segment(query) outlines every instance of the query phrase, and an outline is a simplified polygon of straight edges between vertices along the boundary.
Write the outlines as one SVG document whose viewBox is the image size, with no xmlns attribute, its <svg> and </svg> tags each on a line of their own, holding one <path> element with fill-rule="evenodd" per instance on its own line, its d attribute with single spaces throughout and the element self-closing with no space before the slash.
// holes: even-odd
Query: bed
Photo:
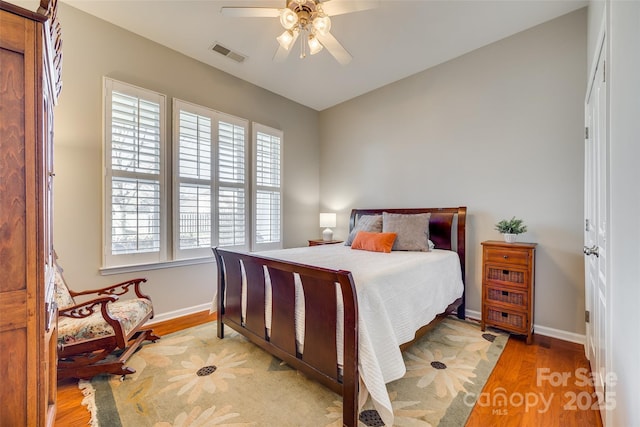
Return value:
<svg viewBox="0 0 640 427">
<path fill-rule="evenodd" d="M 357 426 L 360 405 L 369 394 L 385 425 L 392 425 L 393 415 L 385 384 L 405 375 L 401 351 L 450 313 L 464 319 L 465 237 L 466 207 L 449 208 L 375 209 L 354 209 L 351 213 L 349 230 L 353 230 L 362 218 L 385 214 L 404 215 L 428 214 L 429 239 L 436 247 L 429 252 L 393 251 L 388 254 L 354 250 L 344 245 L 327 245 L 250 253 L 214 248 L 218 274 L 217 313 L 218 338 L 224 338 L 224 327 L 228 326 L 276 357 L 342 396 L 343 400 L 343 426 Z M 446 283 L 441 286 L 439 276 L 430 273 L 437 270 L 445 271 Z"/>
</svg>

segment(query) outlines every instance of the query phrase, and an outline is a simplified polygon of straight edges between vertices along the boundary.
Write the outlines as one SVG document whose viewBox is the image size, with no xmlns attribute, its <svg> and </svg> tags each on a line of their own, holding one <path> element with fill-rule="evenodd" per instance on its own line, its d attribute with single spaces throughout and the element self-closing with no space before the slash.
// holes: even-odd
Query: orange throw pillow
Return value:
<svg viewBox="0 0 640 427">
<path fill-rule="evenodd" d="M 356 235 L 352 243 L 351 248 L 369 251 L 390 253 L 398 233 L 384 232 L 377 233 L 375 232 L 359 231 Z"/>
</svg>

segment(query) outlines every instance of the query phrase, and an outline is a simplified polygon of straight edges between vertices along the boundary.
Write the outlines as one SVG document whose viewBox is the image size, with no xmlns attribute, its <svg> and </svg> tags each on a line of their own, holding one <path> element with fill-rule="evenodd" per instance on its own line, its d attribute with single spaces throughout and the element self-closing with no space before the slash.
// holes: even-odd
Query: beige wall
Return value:
<svg viewBox="0 0 640 427">
<path fill-rule="evenodd" d="M 62 24 L 64 45 L 63 90 L 55 114 L 55 246 L 71 286 L 77 289 L 97 287 L 135 276 L 147 277 L 149 282 L 144 289 L 153 297 L 156 313 L 160 316 L 208 303 L 213 295 L 216 275 L 213 264 L 148 271 L 106 277 L 100 276 L 102 233 L 102 196 L 101 192 L 102 148 L 102 77 L 106 76 L 166 94 L 170 113 L 170 98 L 175 97 L 284 130 L 284 233 L 286 246 L 305 245 L 307 237 L 319 234 L 317 220 L 319 193 L 319 171 L 318 112 L 307 108 L 91 16 L 60 2 L 59 18 Z"/>
<path fill-rule="evenodd" d="M 586 84 L 587 13 L 582 9 L 344 103 L 320 113 L 321 165 L 321 208 L 340 212 L 336 237 L 345 237 L 349 210 L 353 207 L 372 207 L 467 206 L 470 216 L 468 226 L 467 309 L 479 312 L 481 308 L 481 241 L 502 238 L 493 228 L 496 221 L 515 215 L 525 220 L 530 230 L 520 240 L 538 243 L 536 272 L 535 325 L 584 335 L 584 299 L 582 242 L 584 97 Z"/>
</svg>

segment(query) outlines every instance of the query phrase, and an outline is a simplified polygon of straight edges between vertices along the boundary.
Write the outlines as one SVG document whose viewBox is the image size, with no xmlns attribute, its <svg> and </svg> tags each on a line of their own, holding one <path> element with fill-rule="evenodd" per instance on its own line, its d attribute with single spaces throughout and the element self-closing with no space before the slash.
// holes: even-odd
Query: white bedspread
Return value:
<svg viewBox="0 0 640 427">
<path fill-rule="evenodd" d="M 463 288 L 459 258 L 456 252 L 435 249 L 429 252 L 414 252 L 396 251 L 389 253 L 379 253 L 352 249 L 348 246 L 334 244 L 259 252 L 263 256 L 328 268 L 346 270 L 352 273 L 357 292 L 359 315 L 359 367 L 361 379 L 383 421 L 389 426 L 393 425 L 393 411 L 385 384 L 405 376 L 406 369 L 399 346 L 413 339 L 417 330 L 431 321 L 454 301 L 462 295 Z"/>
</svg>

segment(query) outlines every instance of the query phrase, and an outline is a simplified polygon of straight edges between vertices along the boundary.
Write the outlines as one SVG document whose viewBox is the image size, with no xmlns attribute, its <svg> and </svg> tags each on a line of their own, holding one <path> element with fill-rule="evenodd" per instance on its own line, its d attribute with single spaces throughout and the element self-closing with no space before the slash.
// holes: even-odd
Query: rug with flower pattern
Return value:
<svg viewBox="0 0 640 427">
<path fill-rule="evenodd" d="M 127 363 L 137 371 L 122 381 L 118 376 L 100 376 L 80 383 L 94 426 L 106 427 L 233 426 L 342 426 L 342 402 L 340 396 L 297 372 L 230 329 L 225 327 L 226 338 L 222 341 L 216 337 L 216 326 L 215 322 L 163 336 L 158 342 L 145 345 Z M 404 352 L 407 373 L 404 377 L 387 385 L 398 426 L 463 426 L 476 400 L 507 342 L 508 335 L 492 329 L 482 332 L 478 324 L 449 317 Z M 360 414 L 360 427 L 383 426 L 382 421 L 368 401 Z"/>
</svg>

